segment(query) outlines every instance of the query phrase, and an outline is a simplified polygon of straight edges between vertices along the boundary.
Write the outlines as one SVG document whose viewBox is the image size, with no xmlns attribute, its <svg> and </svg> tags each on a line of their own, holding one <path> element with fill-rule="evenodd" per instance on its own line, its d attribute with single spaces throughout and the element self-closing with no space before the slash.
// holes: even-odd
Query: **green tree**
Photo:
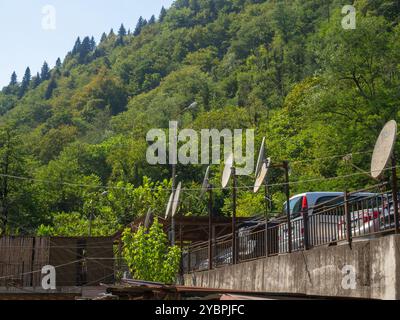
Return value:
<svg viewBox="0 0 400 320">
<path fill-rule="evenodd" d="M 135 29 L 133 35 L 136 36 L 140 35 L 141 32 L 146 23 L 145 22 L 145 21 L 142 16 L 140 16 Z"/>
<path fill-rule="evenodd" d="M 179 247 L 175 246 L 172 247 L 168 246 L 168 240 L 166 235 L 163 230 L 162 226 L 156 218 L 148 231 L 142 226 L 134 233 L 128 228 L 123 232 L 122 240 L 124 245 L 123 250 L 123 255 L 134 278 L 140 280 L 160 282 L 168 284 L 175 283 L 179 268 L 181 253 Z"/>
<path fill-rule="evenodd" d="M 100 43 L 103 43 L 107 40 L 107 36 L 105 32 L 104 31 L 101 37 Z"/>
<path fill-rule="evenodd" d="M 62 63 L 60 58 L 57 58 L 55 65 L 56 68 L 59 69 L 62 67 Z"/>
<path fill-rule="evenodd" d="M 17 81 L 17 75 L 15 71 L 14 71 L 11 76 L 11 80 L 10 81 L 9 86 L 16 86 L 18 82 Z"/>
<path fill-rule="evenodd" d="M 155 24 L 156 20 L 155 15 L 152 15 L 148 22 L 149 25 Z"/>
<path fill-rule="evenodd" d="M 167 15 L 167 11 L 164 7 L 164 5 L 161 9 L 159 16 L 159 22 L 161 23 L 163 22 L 166 15 Z"/>
<path fill-rule="evenodd" d="M 57 83 L 54 77 L 52 77 L 48 85 L 44 95 L 44 98 L 47 100 L 51 98 L 54 90 L 55 89 L 57 88 Z"/>
<path fill-rule="evenodd" d="M 81 49 L 81 45 L 82 45 L 80 37 L 79 36 L 75 42 L 74 46 L 72 50 L 72 54 L 75 55 L 79 54 Z"/>
<path fill-rule="evenodd" d="M 31 80 L 31 72 L 29 67 L 28 66 L 23 77 L 19 91 L 19 98 L 21 98 L 25 94 L 29 87 Z"/>
<path fill-rule="evenodd" d="M 50 70 L 48 65 L 47 62 L 44 62 L 44 63 L 41 70 L 40 79 L 43 81 L 49 80 L 50 78 Z"/>
</svg>

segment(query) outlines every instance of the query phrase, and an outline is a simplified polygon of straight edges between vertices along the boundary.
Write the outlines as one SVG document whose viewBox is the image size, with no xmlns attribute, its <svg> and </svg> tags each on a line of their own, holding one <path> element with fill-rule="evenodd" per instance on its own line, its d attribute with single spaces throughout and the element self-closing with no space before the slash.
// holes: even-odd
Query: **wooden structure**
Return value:
<svg viewBox="0 0 400 320">
<path fill-rule="evenodd" d="M 0 287 L 7 287 L 30 288 L 41 287 L 41 281 L 42 277 L 41 270 L 43 266 L 50 265 L 56 267 L 56 281 L 57 287 L 67 287 L 89 285 L 98 285 L 100 282 L 105 283 L 112 283 L 114 279 L 114 263 L 113 238 L 73 238 L 51 237 L 0 237 Z"/>
</svg>

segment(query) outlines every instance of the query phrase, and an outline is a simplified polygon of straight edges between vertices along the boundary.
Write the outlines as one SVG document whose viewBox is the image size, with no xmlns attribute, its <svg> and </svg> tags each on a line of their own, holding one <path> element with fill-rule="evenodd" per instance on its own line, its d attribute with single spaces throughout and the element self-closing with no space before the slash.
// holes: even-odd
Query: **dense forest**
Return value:
<svg viewBox="0 0 400 320">
<path fill-rule="evenodd" d="M 33 75 L 28 67 L 24 75 L 11 74 L 10 82 L 0 93 L 0 232 L 10 234 L 77 235 L 87 234 L 89 218 L 93 218 L 92 235 L 111 234 L 137 217 L 146 213 L 150 205 L 158 214 L 163 215 L 170 191 L 171 168 L 167 165 L 150 166 L 146 160 L 146 134 L 150 128 L 168 128 L 168 121 L 176 118 L 184 128 L 255 129 L 257 147 L 263 136 L 267 136 L 267 151 L 274 161 L 290 160 L 291 194 L 303 191 L 357 189 L 373 183 L 366 175 L 351 175 L 358 172 L 338 155 L 353 153 L 352 162 L 363 169 L 368 170 L 374 142 L 384 123 L 399 116 L 400 88 L 400 2 L 395 0 L 353 0 L 357 12 L 356 29 L 346 31 L 342 26 L 342 8 L 350 0 L 177 0 L 168 10 L 162 9 L 159 17 L 140 18 L 131 31 L 123 25 L 117 30 L 106 33 L 97 41 L 91 36 L 76 40 L 71 51 L 52 68 L 45 62 L 40 73 Z M 177 168 L 178 179 L 184 185 L 181 214 L 194 215 L 206 214 L 206 204 L 199 191 L 205 170 L 204 166 L 181 166 Z M 263 193 L 254 194 L 241 187 L 238 197 L 238 212 L 242 217 L 264 213 Z M 278 169 L 270 171 L 274 205 L 278 211 L 284 198 L 282 186 L 283 174 Z M 215 212 L 220 215 L 230 215 L 230 191 L 217 188 L 215 192 Z M 220 187 L 221 167 L 212 167 L 213 184 Z M 252 186 L 254 177 L 239 177 L 240 186 Z M 198 107 L 186 110 L 195 101 Z"/>
</svg>

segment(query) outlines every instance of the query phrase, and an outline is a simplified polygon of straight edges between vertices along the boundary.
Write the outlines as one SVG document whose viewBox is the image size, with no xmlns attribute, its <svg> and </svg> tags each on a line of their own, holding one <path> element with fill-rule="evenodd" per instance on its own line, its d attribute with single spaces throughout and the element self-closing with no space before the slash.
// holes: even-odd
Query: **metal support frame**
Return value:
<svg viewBox="0 0 400 320">
<path fill-rule="evenodd" d="M 236 209 L 237 203 L 236 205 L 237 195 L 237 181 L 236 170 L 233 166 L 232 171 L 233 185 L 232 198 L 233 202 L 232 203 L 232 251 L 232 264 L 237 264 L 237 247 L 236 226 Z"/>
<path fill-rule="evenodd" d="M 288 160 L 283 162 L 283 167 L 285 171 L 285 186 L 286 200 L 286 204 L 287 208 L 286 209 L 287 213 L 288 233 L 288 252 L 291 253 L 292 251 L 292 228 L 291 223 L 290 202 L 290 195 L 289 174 L 289 164 Z"/>
<path fill-rule="evenodd" d="M 171 245 L 174 246 L 175 244 L 175 218 L 172 214 L 171 221 Z M 176 164 L 172 164 L 172 193 L 173 195 L 175 191 L 176 177 Z"/>
<path fill-rule="evenodd" d="M 213 266 L 213 256 L 212 247 L 213 243 L 212 239 L 213 239 L 212 231 L 213 217 L 212 218 L 213 212 L 212 214 L 213 208 L 213 204 L 212 206 L 213 200 L 213 196 L 212 191 L 213 186 L 209 184 L 208 189 L 209 198 L 208 201 L 208 205 L 209 225 L 209 235 L 208 252 L 209 266 L 209 270 L 212 270 Z"/>
<path fill-rule="evenodd" d="M 351 248 L 352 245 L 352 239 L 351 220 L 351 214 L 349 208 L 349 194 L 347 190 L 344 193 L 344 212 L 346 219 L 346 236 L 348 243 Z"/>
<path fill-rule="evenodd" d="M 398 203 L 399 205 L 398 192 L 398 186 L 397 173 L 396 162 L 396 158 L 395 154 L 393 154 L 392 159 L 392 191 L 394 215 L 395 227 L 395 233 L 398 234 L 399 232 L 399 210 Z"/>
<path fill-rule="evenodd" d="M 268 214 L 270 209 L 269 202 L 269 192 L 268 183 L 266 179 L 265 186 L 265 191 L 264 189 L 265 195 L 264 193 L 265 199 L 265 255 L 267 258 L 269 254 L 268 245 L 269 247 L 268 236 Z"/>
<path fill-rule="evenodd" d="M 304 239 L 304 250 L 308 250 L 310 249 L 309 236 L 309 225 L 308 212 L 308 208 L 307 208 L 302 212 L 303 216 L 303 221 Z"/>
</svg>

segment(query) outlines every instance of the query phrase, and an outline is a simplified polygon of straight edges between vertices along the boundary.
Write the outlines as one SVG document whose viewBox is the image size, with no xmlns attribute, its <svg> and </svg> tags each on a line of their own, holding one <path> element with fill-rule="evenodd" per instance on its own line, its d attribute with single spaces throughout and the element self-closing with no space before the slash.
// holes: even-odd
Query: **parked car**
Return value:
<svg viewBox="0 0 400 320">
<path fill-rule="evenodd" d="M 308 212 L 308 237 L 310 246 L 316 246 L 329 243 L 338 240 L 338 226 L 344 214 L 344 192 L 308 192 L 294 196 L 290 200 L 290 212 L 292 232 L 292 251 L 300 250 L 304 248 L 304 222 L 303 213 Z M 279 253 L 283 253 L 288 252 L 288 223 L 283 223 L 279 228 Z M 376 195 L 372 193 L 359 193 L 351 195 L 350 199 L 353 200 L 366 198 Z M 286 202 L 283 211 L 286 216 Z"/>
<path fill-rule="evenodd" d="M 360 201 L 350 202 L 351 232 L 352 237 L 357 237 L 368 238 L 373 237 L 377 232 L 388 231 L 395 229 L 394 206 L 392 193 L 387 193 L 385 194 L 375 195 Z M 339 229 L 339 239 L 345 239 L 347 230 L 346 229 L 345 217 L 342 217 L 338 227 Z M 400 202 L 398 206 L 400 211 Z M 355 208 L 362 208 L 360 209 L 353 209 Z M 397 198 L 400 198 L 399 194 Z"/>
<path fill-rule="evenodd" d="M 380 230 L 383 231 L 387 230 L 391 230 L 395 228 L 395 223 L 394 210 L 393 197 L 392 193 L 387 193 L 389 194 L 386 194 L 383 200 L 384 215 L 380 217 Z M 398 194 L 398 206 L 399 210 L 398 211 L 400 214 L 400 194 Z"/>
<path fill-rule="evenodd" d="M 376 233 L 381 231 L 381 220 L 385 215 L 386 210 L 384 206 L 385 195 L 373 194 L 372 195 L 364 198 L 358 198 L 350 200 L 348 205 L 351 222 L 350 226 L 352 237 L 371 237 Z M 338 226 L 338 240 L 345 240 L 347 237 L 346 216 L 341 216 Z"/>
</svg>

